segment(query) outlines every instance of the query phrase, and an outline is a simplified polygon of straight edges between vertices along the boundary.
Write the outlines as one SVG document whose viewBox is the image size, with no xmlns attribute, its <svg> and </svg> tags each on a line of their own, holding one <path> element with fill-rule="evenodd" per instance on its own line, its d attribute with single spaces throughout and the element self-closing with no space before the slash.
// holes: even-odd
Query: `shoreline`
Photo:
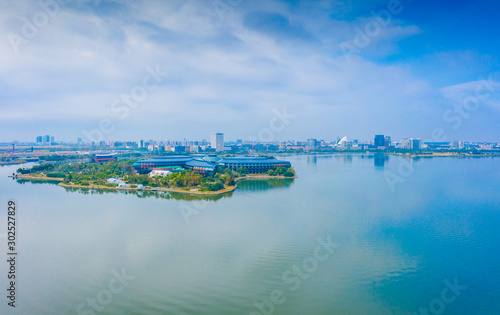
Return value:
<svg viewBox="0 0 500 315">
<path fill-rule="evenodd" d="M 251 176 L 240 177 L 235 180 L 235 186 L 228 186 L 218 191 L 209 191 L 189 190 L 169 188 L 164 188 L 158 187 L 138 189 L 139 188 L 123 187 L 110 187 L 98 185 L 90 185 L 86 186 L 82 185 L 67 184 L 59 183 L 58 185 L 64 188 L 72 188 L 91 189 L 104 190 L 127 191 L 161 191 L 177 193 L 195 195 L 217 195 L 229 193 L 235 191 L 238 187 L 236 183 L 241 180 L 258 180 L 281 179 L 285 179 L 289 178 L 292 179 L 297 178 L 297 176 L 291 177 L 286 177 L 282 175 L 275 176 L 263 175 L 249 175 Z"/>
<path fill-rule="evenodd" d="M 189 190 L 170 188 L 163 188 L 159 187 L 145 188 L 141 189 L 128 187 L 111 187 L 99 185 L 86 185 L 66 184 L 62 183 L 64 179 L 62 178 L 57 178 L 23 175 L 9 175 L 8 177 L 16 179 L 35 180 L 52 181 L 59 182 L 58 186 L 65 188 L 93 189 L 100 190 L 123 191 L 148 191 L 152 192 L 157 191 L 162 191 L 176 193 L 195 195 L 217 195 L 229 193 L 235 191 L 238 187 L 236 183 L 241 180 L 258 180 L 281 179 L 285 179 L 289 178 L 292 179 L 297 178 L 297 176 L 291 177 L 286 177 L 282 175 L 275 176 L 265 175 L 248 175 L 244 177 L 235 178 L 235 185 L 231 186 L 226 186 L 222 189 L 218 191 L 209 191 Z"/>
<path fill-rule="evenodd" d="M 147 192 L 161 191 L 177 193 L 181 193 L 195 195 L 215 195 L 228 193 L 234 191 L 238 186 L 229 186 L 219 191 L 209 192 L 193 191 L 168 188 L 158 188 L 158 187 L 138 189 L 139 188 L 123 187 L 110 187 L 99 185 L 87 185 L 89 186 L 81 185 L 67 184 L 59 183 L 58 186 L 65 188 L 70 188 L 91 189 L 100 190 L 123 191 L 149 191 Z"/>
</svg>

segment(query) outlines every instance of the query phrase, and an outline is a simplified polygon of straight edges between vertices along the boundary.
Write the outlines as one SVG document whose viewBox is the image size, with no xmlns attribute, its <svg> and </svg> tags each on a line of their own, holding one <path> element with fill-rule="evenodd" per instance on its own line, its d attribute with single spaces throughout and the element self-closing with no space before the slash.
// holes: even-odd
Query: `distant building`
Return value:
<svg viewBox="0 0 500 315">
<path fill-rule="evenodd" d="M 187 147 L 185 146 L 179 145 L 177 145 L 173 147 L 172 150 L 174 152 L 187 152 Z"/>
<path fill-rule="evenodd" d="M 42 145 L 50 145 L 50 136 L 48 135 L 46 135 L 42 137 Z"/>
<path fill-rule="evenodd" d="M 217 168 L 227 168 L 236 171 L 241 167 L 246 168 L 251 173 L 265 173 L 270 169 L 274 169 L 279 166 L 287 168 L 291 167 L 291 162 L 266 158 L 244 157 L 227 158 L 221 159 L 215 156 L 208 156 L 202 159 L 189 156 L 171 156 L 167 157 L 157 158 L 147 160 L 143 160 L 135 163 L 132 165 L 139 174 L 145 174 L 157 169 L 165 169 L 176 172 L 176 168 L 182 168 L 196 171 L 202 174 L 211 176 L 215 174 Z"/>
<path fill-rule="evenodd" d="M 316 139 L 312 138 L 311 138 L 307 140 L 306 149 L 308 151 L 313 151 L 318 149 L 318 143 Z"/>
<path fill-rule="evenodd" d="M 410 141 L 410 149 L 417 150 L 421 148 L 421 143 L 420 139 L 415 139 L 411 138 Z"/>
<path fill-rule="evenodd" d="M 111 161 L 116 161 L 117 159 L 117 155 L 116 153 L 112 153 L 110 154 L 97 154 L 91 155 L 90 159 L 89 160 L 90 163 L 98 163 L 102 164 Z"/>
<path fill-rule="evenodd" d="M 271 169 L 275 169 L 275 168 L 280 166 L 286 168 L 291 168 L 291 163 L 287 161 L 272 159 L 265 158 L 243 157 L 236 157 L 234 158 L 226 158 L 221 160 L 217 162 L 218 167 L 227 168 L 231 170 L 236 171 L 241 167 L 245 168 L 251 173 L 264 173 Z"/>
<path fill-rule="evenodd" d="M 211 147 L 217 151 L 218 152 L 223 150 L 224 146 L 224 134 L 222 133 L 212 133 L 211 136 Z"/>
<path fill-rule="evenodd" d="M 411 147 L 410 143 L 410 139 L 406 138 L 404 138 L 400 140 L 400 142 L 399 147 L 403 149 L 410 149 Z"/>
<path fill-rule="evenodd" d="M 374 146 L 377 147 L 385 147 L 385 136 L 383 135 L 375 135 L 374 142 Z"/>
<path fill-rule="evenodd" d="M 36 141 L 37 144 L 41 144 L 43 141 L 42 136 L 37 136 Z"/>
<path fill-rule="evenodd" d="M 450 148 L 455 149 L 462 149 L 464 147 L 464 143 L 461 141 L 459 141 L 455 140 L 450 143 Z"/>
<path fill-rule="evenodd" d="M 391 146 L 391 137 L 389 136 L 385 136 L 384 139 L 384 146 L 388 148 L 389 147 Z"/>
</svg>

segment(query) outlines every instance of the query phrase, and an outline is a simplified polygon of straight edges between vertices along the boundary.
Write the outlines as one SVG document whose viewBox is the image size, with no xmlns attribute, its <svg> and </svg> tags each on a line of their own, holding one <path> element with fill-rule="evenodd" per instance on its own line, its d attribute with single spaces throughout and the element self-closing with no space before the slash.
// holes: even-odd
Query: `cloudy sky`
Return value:
<svg viewBox="0 0 500 315">
<path fill-rule="evenodd" d="M 302 140 L 312 137 L 329 141 L 346 135 L 349 139 L 372 140 L 374 134 L 389 134 L 395 139 L 410 137 L 439 140 L 500 141 L 500 81 L 499 62 L 500 51 L 498 13 L 500 6 L 496 1 L 368 0 L 364 1 L 192 0 L 139 1 L 57 0 L 26 1 L 2 0 L 0 7 L 0 141 L 34 141 L 36 136 L 50 134 L 58 140 L 74 141 L 78 138 L 113 140 L 166 139 L 208 139 L 211 132 L 225 132 L 225 139 Z"/>
</svg>

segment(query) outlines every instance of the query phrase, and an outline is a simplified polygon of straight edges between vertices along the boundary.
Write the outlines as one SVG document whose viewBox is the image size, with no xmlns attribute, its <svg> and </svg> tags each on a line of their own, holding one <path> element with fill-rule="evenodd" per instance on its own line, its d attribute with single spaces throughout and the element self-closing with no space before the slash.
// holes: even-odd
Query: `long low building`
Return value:
<svg viewBox="0 0 500 315">
<path fill-rule="evenodd" d="M 115 153 L 110 153 L 108 154 L 94 154 L 90 156 L 89 161 L 91 163 L 100 163 L 102 164 L 111 161 L 117 161 L 117 154 Z"/>
<path fill-rule="evenodd" d="M 274 169 L 278 167 L 282 167 L 287 168 L 291 167 L 291 163 L 287 161 L 266 158 L 252 157 L 237 157 L 233 158 L 225 158 L 217 162 L 218 166 L 223 168 L 227 168 L 233 171 L 236 171 L 240 168 L 246 168 L 249 173 L 264 173 L 271 169 Z"/>
<path fill-rule="evenodd" d="M 227 168 L 233 171 L 237 171 L 241 168 L 246 168 L 249 173 L 264 173 L 271 169 L 279 167 L 287 168 L 291 167 L 291 162 L 267 158 L 253 157 L 244 157 L 226 158 L 222 159 L 206 156 L 208 157 L 174 156 L 170 157 L 164 157 L 145 160 L 136 162 L 133 166 L 139 174 L 145 174 L 149 173 L 154 169 L 173 167 L 180 167 L 185 169 L 194 170 L 208 176 L 213 176 L 216 172 L 218 167 L 223 169 Z"/>
<path fill-rule="evenodd" d="M 170 157 L 164 157 L 145 160 L 139 161 L 134 163 L 133 166 L 138 174 L 146 174 L 150 172 L 154 169 L 172 167 L 180 167 L 184 168 L 186 162 L 192 161 L 194 158 L 187 156 L 172 156 Z"/>
</svg>

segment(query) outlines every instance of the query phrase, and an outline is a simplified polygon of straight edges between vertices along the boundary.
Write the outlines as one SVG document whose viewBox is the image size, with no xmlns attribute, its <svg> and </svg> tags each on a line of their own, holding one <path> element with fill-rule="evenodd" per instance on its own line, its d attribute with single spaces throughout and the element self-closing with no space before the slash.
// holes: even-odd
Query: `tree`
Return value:
<svg viewBox="0 0 500 315">
<path fill-rule="evenodd" d="M 277 166 L 275 170 L 278 175 L 283 175 L 286 171 L 287 170 L 283 167 L 281 166 Z"/>
<path fill-rule="evenodd" d="M 276 176 L 277 174 L 275 170 L 271 169 L 269 169 L 267 173 L 269 176 Z"/>
<path fill-rule="evenodd" d="M 241 174 L 241 175 L 245 175 L 249 173 L 248 169 L 245 167 L 241 167 L 237 169 L 237 172 Z"/>
<path fill-rule="evenodd" d="M 232 175 L 231 174 L 227 174 L 226 176 L 225 174 L 225 184 L 229 186 L 231 186 L 235 184 L 234 179 Z"/>
</svg>

